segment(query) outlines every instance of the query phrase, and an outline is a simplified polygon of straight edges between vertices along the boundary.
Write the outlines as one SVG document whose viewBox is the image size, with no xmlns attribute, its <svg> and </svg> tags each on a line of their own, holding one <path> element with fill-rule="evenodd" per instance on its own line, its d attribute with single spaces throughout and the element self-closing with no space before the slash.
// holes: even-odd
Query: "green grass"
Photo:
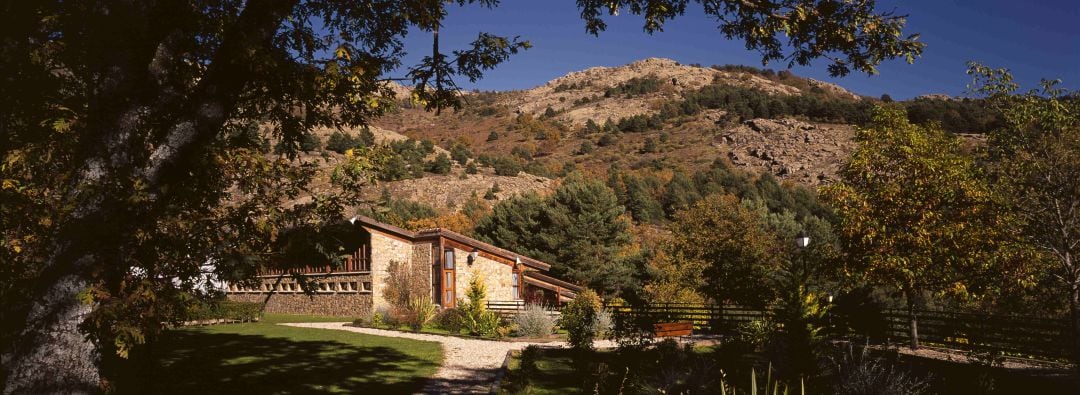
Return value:
<svg viewBox="0 0 1080 395">
<path fill-rule="evenodd" d="M 535 361 L 536 371 L 529 374 L 527 380 L 523 377 L 521 356 L 521 352 L 515 352 L 508 364 L 508 373 L 503 384 L 500 389 L 499 394 L 527 393 L 532 394 L 571 394 L 584 393 L 580 376 L 575 377 L 573 360 L 568 353 L 543 352 L 543 357 Z"/>
<path fill-rule="evenodd" d="M 167 332 L 150 350 L 152 363 L 136 364 L 127 371 L 137 378 L 121 386 L 127 392 L 206 394 L 271 393 L 416 393 L 441 364 L 443 356 L 439 344 L 432 342 L 374 336 L 345 331 L 289 327 L 274 324 L 284 322 L 341 322 L 350 320 L 337 317 L 267 315 L 258 323 L 220 325 L 179 329 Z"/>
</svg>

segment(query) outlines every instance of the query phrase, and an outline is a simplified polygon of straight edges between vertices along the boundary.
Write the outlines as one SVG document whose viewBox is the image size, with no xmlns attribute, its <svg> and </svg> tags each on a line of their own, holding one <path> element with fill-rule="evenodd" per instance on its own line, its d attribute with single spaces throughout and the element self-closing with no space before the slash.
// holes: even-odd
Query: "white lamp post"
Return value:
<svg viewBox="0 0 1080 395">
<path fill-rule="evenodd" d="M 800 233 L 800 234 L 796 239 L 796 243 L 798 247 L 803 248 L 807 247 L 809 245 L 810 241 L 810 237 L 804 233 Z"/>
</svg>

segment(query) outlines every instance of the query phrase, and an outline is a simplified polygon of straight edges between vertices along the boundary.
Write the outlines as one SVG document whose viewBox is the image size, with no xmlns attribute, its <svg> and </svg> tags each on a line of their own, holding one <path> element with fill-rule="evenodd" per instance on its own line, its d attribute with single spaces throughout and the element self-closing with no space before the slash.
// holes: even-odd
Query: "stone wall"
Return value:
<svg viewBox="0 0 1080 395">
<path fill-rule="evenodd" d="M 513 270 L 511 266 L 478 255 L 472 266 L 468 264 L 467 258 L 469 252 L 455 249 L 454 254 L 456 273 L 455 285 L 457 299 L 466 299 L 470 280 L 476 275 L 482 275 L 487 289 L 487 300 L 512 300 L 512 276 Z"/>
<path fill-rule="evenodd" d="M 324 315 L 357 318 L 369 315 L 372 307 L 372 277 L 368 274 L 350 274 L 348 275 L 319 275 L 311 276 L 318 285 L 315 295 L 306 295 L 292 279 L 284 277 L 266 304 L 266 313 Z M 259 287 L 250 290 L 230 288 L 226 298 L 234 301 L 263 303 L 267 295 L 267 290 L 273 289 L 278 277 L 264 277 Z"/>
<path fill-rule="evenodd" d="M 433 275 L 432 271 L 434 262 L 433 250 L 434 250 L 432 243 L 418 243 L 413 246 L 412 260 L 415 270 L 426 279 L 426 286 L 429 291 L 428 294 L 433 304 L 437 299 L 438 289 L 433 289 Z"/>
<path fill-rule="evenodd" d="M 371 272 L 373 309 L 378 310 L 389 309 L 389 305 L 381 293 L 385 286 L 388 275 L 389 262 L 394 261 L 406 263 L 412 261 L 413 255 L 413 245 L 409 243 L 372 230 L 371 235 Z"/>
</svg>

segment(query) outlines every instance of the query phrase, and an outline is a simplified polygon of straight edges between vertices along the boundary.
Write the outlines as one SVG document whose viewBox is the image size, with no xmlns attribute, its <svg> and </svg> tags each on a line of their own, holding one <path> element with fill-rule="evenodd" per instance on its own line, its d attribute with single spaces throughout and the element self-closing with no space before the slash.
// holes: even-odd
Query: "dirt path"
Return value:
<svg viewBox="0 0 1080 395">
<path fill-rule="evenodd" d="M 396 331 L 348 326 L 344 323 L 288 323 L 283 325 L 298 327 L 341 330 L 379 336 L 404 338 L 437 342 L 443 345 L 444 353 L 444 362 L 424 389 L 422 393 L 490 393 L 496 377 L 508 352 L 512 350 L 520 350 L 531 344 L 536 344 L 543 347 L 566 347 L 566 342 L 531 343 L 468 339 L 458 337 Z M 603 340 L 593 343 L 598 348 L 607 348 L 616 346 L 614 342 L 607 340 Z"/>
</svg>

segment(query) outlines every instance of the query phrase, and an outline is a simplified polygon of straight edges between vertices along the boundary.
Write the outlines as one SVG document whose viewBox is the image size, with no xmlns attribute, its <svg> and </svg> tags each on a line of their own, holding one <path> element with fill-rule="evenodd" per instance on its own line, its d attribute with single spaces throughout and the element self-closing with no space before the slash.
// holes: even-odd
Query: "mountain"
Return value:
<svg viewBox="0 0 1080 395">
<path fill-rule="evenodd" d="M 689 171 L 705 168 L 719 158 L 754 172 L 770 172 L 780 178 L 811 186 L 836 178 L 838 167 L 853 147 L 854 126 L 831 118 L 784 115 L 742 119 L 726 108 L 703 108 L 692 114 L 680 114 L 660 119 L 690 97 L 701 97 L 703 88 L 730 88 L 751 96 L 758 102 L 771 101 L 774 106 L 803 101 L 857 106 L 865 100 L 841 87 L 793 75 L 741 66 L 706 67 L 681 64 L 670 59 L 650 58 L 617 67 L 596 67 L 565 75 L 529 90 L 501 92 L 471 92 L 464 96 L 465 106 L 460 112 L 446 111 L 437 116 L 402 99 L 400 111 L 374 121 L 375 125 L 419 140 L 428 139 L 445 148 L 461 143 L 475 153 L 493 157 L 515 157 L 535 175 L 555 178 L 568 166 L 603 175 L 613 164 L 626 168 L 681 169 Z M 637 121 L 653 124 L 644 131 L 603 132 L 603 124 L 617 125 L 621 122 L 630 125 Z M 599 132 L 587 128 L 589 121 L 602 128 Z M 407 91 L 398 95 L 407 98 Z"/>
</svg>

